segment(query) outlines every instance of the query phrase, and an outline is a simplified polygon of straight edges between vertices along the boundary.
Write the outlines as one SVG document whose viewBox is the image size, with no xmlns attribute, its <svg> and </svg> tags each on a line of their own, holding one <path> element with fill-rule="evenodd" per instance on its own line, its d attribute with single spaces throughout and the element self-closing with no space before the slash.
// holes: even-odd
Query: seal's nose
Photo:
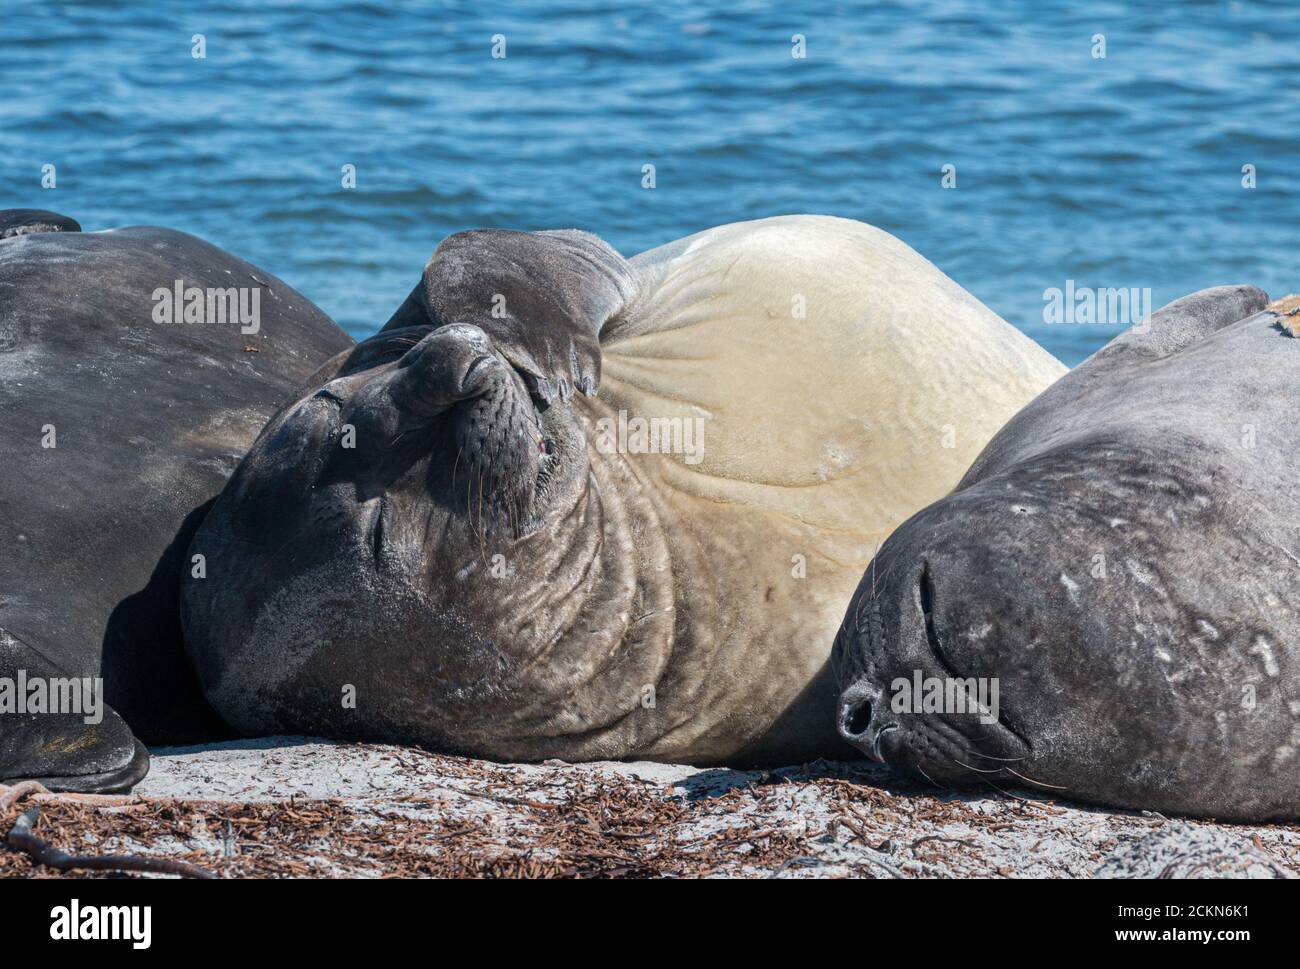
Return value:
<svg viewBox="0 0 1300 969">
<path fill-rule="evenodd" d="M 873 759 L 882 762 L 878 741 L 881 733 L 890 728 L 876 729 L 873 720 L 874 705 L 881 701 L 878 692 L 869 683 L 857 682 L 846 687 L 840 697 L 837 728 L 841 737 Z"/>
<path fill-rule="evenodd" d="M 840 732 L 847 740 L 854 741 L 863 736 L 870 727 L 871 711 L 871 702 L 869 698 L 863 698 L 860 702 L 847 704 L 842 713 Z"/>
</svg>

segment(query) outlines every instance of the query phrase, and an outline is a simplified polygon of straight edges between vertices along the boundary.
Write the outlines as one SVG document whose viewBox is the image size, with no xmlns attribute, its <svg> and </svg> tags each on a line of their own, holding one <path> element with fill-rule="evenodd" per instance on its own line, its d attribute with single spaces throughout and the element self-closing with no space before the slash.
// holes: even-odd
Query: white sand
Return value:
<svg viewBox="0 0 1300 969">
<path fill-rule="evenodd" d="M 990 794 L 937 794 L 871 764 L 821 764 L 772 772 L 748 772 L 646 763 L 503 765 L 433 755 L 403 747 L 331 743 L 301 738 L 275 738 L 202 747 L 155 750 L 152 772 L 135 793 L 148 797 L 232 802 L 338 799 L 356 814 L 354 824 L 388 823 L 395 814 L 444 828 L 471 822 L 475 827 L 472 851 L 529 851 L 530 839 L 540 842 L 539 816 L 563 829 L 569 799 L 585 792 L 620 798 L 625 791 L 673 806 L 675 817 L 650 824 L 643 833 L 610 835 L 619 850 L 655 854 L 666 846 L 725 845 L 725 859 L 704 873 L 745 876 L 816 877 L 820 876 L 919 877 L 935 876 L 1292 877 L 1300 872 L 1300 829 L 1292 825 L 1225 825 L 1167 819 L 1153 814 L 1116 813 L 1057 802 Z M 335 845 L 312 859 L 312 870 L 321 874 L 381 875 L 384 865 L 349 856 L 347 847 Z M 231 851 L 199 824 L 188 843 L 147 844 L 125 840 L 115 847 L 150 852 L 204 851 L 216 858 Z M 754 851 L 768 861 L 750 864 L 744 845 L 762 843 L 774 833 L 790 841 L 784 852 Z M 449 851 L 445 836 L 427 840 L 428 851 Z M 426 851 L 424 834 L 404 836 Z"/>
</svg>

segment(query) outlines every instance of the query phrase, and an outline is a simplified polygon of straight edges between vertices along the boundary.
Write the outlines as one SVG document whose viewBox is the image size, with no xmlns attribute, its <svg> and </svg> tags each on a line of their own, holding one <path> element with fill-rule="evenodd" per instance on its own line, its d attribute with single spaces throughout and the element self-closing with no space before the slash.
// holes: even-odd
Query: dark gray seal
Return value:
<svg viewBox="0 0 1300 969">
<path fill-rule="evenodd" d="M 637 279 L 619 253 L 589 233 L 480 230 L 456 234 L 441 242 L 414 291 L 379 334 L 335 359 L 268 425 L 197 532 L 190 549 L 208 561 L 207 576 L 183 580 L 182 610 L 186 644 L 208 698 L 227 721 L 247 736 L 288 731 L 354 739 L 393 740 L 501 759 L 588 758 L 625 749 L 637 726 L 643 686 L 654 684 L 664 657 L 657 642 L 623 659 L 613 677 L 582 684 L 601 673 L 603 651 L 617 650 L 632 627 L 650 639 L 672 624 L 670 588 L 637 595 L 647 556 L 665 566 L 665 544 L 649 525 L 637 550 L 619 533 L 633 514 L 652 515 L 650 498 L 621 500 L 630 472 L 591 466 L 577 399 L 596 390 L 601 374 L 600 329 L 636 295 Z"/>
<path fill-rule="evenodd" d="M 5 456 L 0 496 L 0 779 L 37 778 L 56 788 L 98 791 L 129 787 L 147 771 L 147 755 L 139 742 L 170 743 L 229 733 L 203 699 L 180 645 L 178 574 L 196 567 L 183 554 L 205 511 L 269 416 L 315 369 L 351 342 L 324 313 L 275 276 L 189 234 L 148 226 L 82 234 L 72 219 L 36 210 L 0 211 L 0 450 Z M 50 690 L 69 696 L 74 678 L 103 680 L 102 720 L 50 701 Z M 186 316 L 183 305 L 161 313 L 162 292 L 174 293 L 177 281 L 203 292 L 203 309 Z M 258 309 L 257 332 L 218 310 L 228 290 Z"/>
<path fill-rule="evenodd" d="M 1300 514 L 1289 490 L 1300 462 L 1300 422 L 1296 418 L 1300 347 L 1258 289 L 1238 285 L 1202 291 L 1165 306 L 1144 326 L 1119 336 L 1032 402 L 991 441 L 952 494 L 915 515 L 890 537 L 864 575 L 834 648 L 842 689 L 838 714 L 841 735 L 869 755 L 941 784 L 1024 783 L 1064 796 L 1111 806 L 1238 820 L 1300 816 L 1300 618 L 1294 593 L 1300 573 Z M 982 682 L 998 684 L 996 716 L 907 706 L 919 671 L 920 680 L 956 684 L 967 695 Z"/>
</svg>

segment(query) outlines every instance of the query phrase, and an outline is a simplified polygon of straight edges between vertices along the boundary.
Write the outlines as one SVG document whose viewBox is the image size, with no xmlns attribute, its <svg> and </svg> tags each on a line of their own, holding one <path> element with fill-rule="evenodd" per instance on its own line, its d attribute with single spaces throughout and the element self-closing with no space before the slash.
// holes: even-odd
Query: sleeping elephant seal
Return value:
<svg viewBox="0 0 1300 969">
<path fill-rule="evenodd" d="M 326 315 L 276 277 L 192 236 L 166 229 L 138 227 L 82 234 L 72 219 L 36 210 L 0 211 L 0 450 L 5 456 L 0 490 L 0 780 L 34 776 L 52 787 L 94 791 L 127 788 L 145 774 L 149 760 L 137 740 L 172 743 L 228 731 L 202 699 L 180 643 L 178 580 L 184 552 L 206 509 L 267 419 L 315 369 L 351 342 Z"/>
<path fill-rule="evenodd" d="M 190 546 L 208 562 L 207 577 L 183 580 L 186 640 L 207 697 L 228 721 L 245 733 L 297 732 L 420 743 L 436 749 L 509 760 L 639 758 L 699 763 L 790 762 L 838 751 L 828 655 L 845 603 L 877 544 L 914 509 L 943 493 L 1000 425 L 1064 369 L 897 239 L 858 222 L 818 217 L 788 217 L 714 228 L 626 261 L 597 237 L 581 232 L 470 231 L 440 244 L 414 291 L 380 333 L 340 358 L 266 427 Z"/>
<path fill-rule="evenodd" d="M 1294 411 L 1300 384 L 1300 346 L 1253 286 L 1209 289 L 1176 301 L 1113 341 L 1035 400 L 994 438 L 951 495 L 917 514 L 891 536 L 867 571 L 846 616 L 835 654 L 844 685 L 840 707 L 841 734 L 866 753 L 942 784 L 1021 781 L 1061 795 L 1111 806 L 1238 820 L 1300 817 L 1300 615 L 1295 592 L 1300 573 L 1300 514 L 1289 494 L 1300 460 L 1300 424 Z"/>
</svg>

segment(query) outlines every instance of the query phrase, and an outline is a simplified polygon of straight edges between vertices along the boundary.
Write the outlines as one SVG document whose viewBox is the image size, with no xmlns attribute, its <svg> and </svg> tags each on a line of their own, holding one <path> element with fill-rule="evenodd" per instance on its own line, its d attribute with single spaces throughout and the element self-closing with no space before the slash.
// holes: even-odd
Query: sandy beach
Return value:
<svg viewBox="0 0 1300 969">
<path fill-rule="evenodd" d="M 132 795 L 106 805 L 42 795 L 20 801 L 0 823 L 6 831 L 18 813 L 39 805 L 38 836 L 72 854 L 130 853 L 188 861 L 223 877 L 412 877 L 416 876 L 900 878 L 972 877 L 1215 877 L 1290 878 L 1300 874 L 1300 825 L 1225 825 L 1094 809 L 1026 792 L 938 793 L 873 764 L 824 762 L 765 772 L 635 763 L 508 765 L 437 755 L 398 746 L 338 744 L 307 738 L 274 738 L 155 751 L 151 773 Z M 51 877 L 59 874 L 8 847 L 0 851 L 0 877 Z"/>
</svg>

